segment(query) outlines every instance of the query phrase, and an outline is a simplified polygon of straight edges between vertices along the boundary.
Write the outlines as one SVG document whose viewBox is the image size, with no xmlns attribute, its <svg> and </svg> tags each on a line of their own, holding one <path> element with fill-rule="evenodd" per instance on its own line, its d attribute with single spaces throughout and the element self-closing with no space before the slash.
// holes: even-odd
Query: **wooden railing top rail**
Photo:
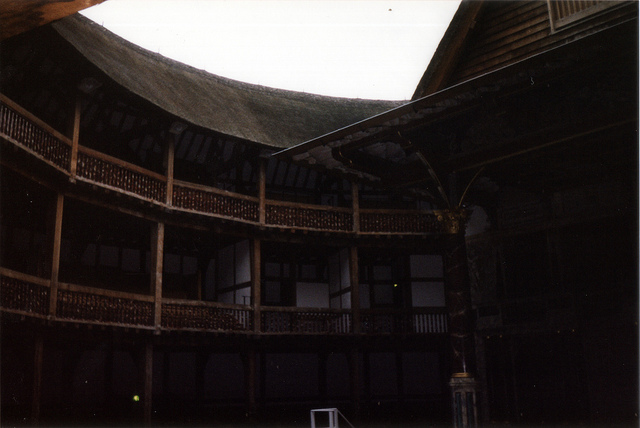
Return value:
<svg viewBox="0 0 640 428">
<path fill-rule="evenodd" d="M 184 306 L 193 306 L 206 307 L 220 309 L 247 310 L 252 310 L 252 307 L 247 305 L 231 304 L 226 304 L 218 302 L 207 301 L 193 300 L 183 299 L 167 298 L 163 298 L 162 301 L 163 304 L 175 305 Z"/>
<path fill-rule="evenodd" d="M 90 157 L 101 160 L 134 172 L 166 184 L 168 180 L 166 176 L 87 147 L 78 145 L 78 151 Z M 338 207 L 264 199 L 265 207 L 283 207 L 329 213 L 339 213 L 354 216 L 353 208 Z M 212 187 L 178 180 L 173 180 L 174 186 L 200 190 L 206 192 L 227 197 L 256 203 L 260 202 L 259 198 Z M 73 145 L 71 140 L 55 130 L 38 118 L 0 93 L 0 101 L 18 113 L 69 145 Z M 365 217 L 370 214 L 386 216 L 401 215 L 430 216 L 437 217 L 436 213 L 430 211 L 401 209 L 359 209 L 360 217 Z M 364 235 L 379 234 L 395 235 L 428 233 L 435 230 L 421 230 L 420 227 L 406 228 L 400 227 L 399 230 L 369 230 L 362 228 L 357 233 Z M 337 232 L 342 233 L 347 232 L 352 233 L 351 229 L 323 227 L 317 228 L 302 224 L 284 225 L 268 222 L 264 226 L 295 228 L 301 230 L 316 230 Z M 136 197 L 152 201 L 157 205 L 178 211 L 184 210 L 180 207 L 168 204 L 161 198 L 150 199 L 137 193 L 131 193 Z M 219 214 L 212 214 L 237 221 L 247 223 L 258 224 L 250 219 L 240 218 Z M 100 182 L 100 184 L 114 190 L 129 193 L 125 189 Z M 195 210 L 194 212 L 206 215 L 213 215 L 206 212 Z M 69 175 L 68 166 L 65 171 Z M 386 225 L 383 229 L 389 229 Z"/>
<path fill-rule="evenodd" d="M 377 315 L 396 314 L 400 313 L 405 314 L 443 314 L 447 313 L 446 307 L 436 306 L 431 306 L 429 307 L 421 307 L 399 308 L 365 308 L 361 309 L 361 313 L 365 315 Z"/>
<path fill-rule="evenodd" d="M 331 314 L 348 314 L 352 312 L 348 309 L 325 308 L 305 307 L 295 307 L 273 306 L 261 306 L 261 312 L 269 312 L 292 313 L 308 313 Z"/>
<path fill-rule="evenodd" d="M 242 199 L 254 202 L 259 202 L 259 198 L 257 197 L 233 192 L 226 190 L 213 187 L 196 183 L 189 182 L 173 179 L 174 187 L 177 186 L 185 187 L 226 196 L 238 199 Z"/>
<path fill-rule="evenodd" d="M 0 275 L 3 276 L 23 281 L 28 282 L 46 287 L 50 287 L 50 280 L 32 275 L 27 274 L 12 270 L 4 267 L 0 267 Z"/>
<path fill-rule="evenodd" d="M 322 211 L 328 211 L 348 213 L 352 213 L 354 211 L 350 208 L 329 206 L 325 205 L 316 205 L 312 204 L 300 203 L 289 201 L 267 200 L 264 202 L 268 205 L 277 206 L 282 206 L 286 207 L 308 209 Z"/>
<path fill-rule="evenodd" d="M 86 154 L 93 157 L 106 161 L 125 168 L 153 178 L 162 181 L 166 182 L 167 178 L 166 176 L 144 168 L 134 164 L 124 161 L 112 156 L 103 153 L 87 147 L 79 145 L 77 150 Z"/>
<path fill-rule="evenodd" d="M 5 94 L 0 93 L 0 101 L 8 106 L 44 130 L 68 145 L 72 147 L 72 140 L 68 137 L 56 130 L 45 122 L 40 119 L 4 95 Z"/>
<path fill-rule="evenodd" d="M 436 213 L 433 211 L 422 210 L 416 209 L 384 209 L 360 208 L 360 214 L 385 214 L 383 215 L 393 214 L 393 215 L 402 213 L 403 214 L 414 214 L 431 215 L 436 216 Z"/>
<path fill-rule="evenodd" d="M 97 295 L 108 297 L 142 301 L 149 302 L 153 302 L 154 300 L 153 296 L 116 290 L 105 289 L 68 283 L 58 283 L 58 290 L 63 290 L 88 294 Z"/>
</svg>

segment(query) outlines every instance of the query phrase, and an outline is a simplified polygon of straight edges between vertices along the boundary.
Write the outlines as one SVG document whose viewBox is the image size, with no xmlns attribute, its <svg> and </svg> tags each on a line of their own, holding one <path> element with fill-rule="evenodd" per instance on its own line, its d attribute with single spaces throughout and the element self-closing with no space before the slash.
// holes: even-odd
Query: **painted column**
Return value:
<svg viewBox="0 0 640 428">
<path fill-rule="evenodd" d="M 475 378 L 476 367 L 474 334 L 472 323 L 472 311 L 470 293 L 470 287 L 465 240 L 465 225 L 470 213 L 463 209 L 442 211 L 437 214 L 445 229 L 444 244 L 444 265 L 445 273 L 446 301 L 449 318 L 449 328 L 451 356 L 451 378 L 449 384 L 451 388 L 454 428 L 477 427 L 476 393 L 477 385 Z"/>
</svg>

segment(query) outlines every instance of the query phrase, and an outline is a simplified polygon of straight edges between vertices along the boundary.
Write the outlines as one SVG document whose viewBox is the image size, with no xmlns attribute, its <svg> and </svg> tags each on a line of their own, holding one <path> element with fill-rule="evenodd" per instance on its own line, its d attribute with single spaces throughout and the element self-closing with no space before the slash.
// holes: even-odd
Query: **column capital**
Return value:
<svg viewBox="0 0 640 428">
<path fill-rule="evenodd" d="M 455 209 L 435 210 L 434 212 L 438 221 L 443 225 L 444 232 L 448 234 L 455 234 L 464 233 L 467 221 L 470 216 L 471 211 L 465 208 L 453 208 Z"/>
</svg>

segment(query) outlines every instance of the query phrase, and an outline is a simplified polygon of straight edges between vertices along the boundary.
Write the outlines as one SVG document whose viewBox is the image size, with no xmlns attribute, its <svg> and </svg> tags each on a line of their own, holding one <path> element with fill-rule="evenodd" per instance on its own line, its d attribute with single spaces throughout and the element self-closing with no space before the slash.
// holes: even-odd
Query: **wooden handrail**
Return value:
<svg viewBox="0 0 640 428">
<path fill-rule="evenodd" d="M 256 197 L 251 196 L 233 192 L 205 185 L 177 180 L 174 179 L 174 187 L 177 186 L 195 189 L 220 195 L 255 202 L 257 203 L 260 200 Z"/>
<path fill-rule="evenodd" d="M 58 289 L 72 292 L 76 292 L 88 294 L 97 295 L 108 297 L 142 301 L 145 302 L 153 302 L 154 300 L 153 296 L 122 291 L 105 289 L 68 283 L 58 283 Z"/>
<path fill-rule="evenodd" d="M 98 181 L 79 175 L 77 179 L 99 184 L 117 192 L 130 193 L 137 197 L 154 202 L 158 206 L 178 211 L 188 210 L 203 215 L 211 215 L 235 221 L 251 224 L 261 224 L 259 219 L 264 217 L 266 212 L 270 213 L 263 225 L 267 227 L 292 229 L 304 231 L 329 231 L 339 233 L 354 233 L 353 226 L 354 222 L 359 223 L 360 227 L 355 233 L 365 235 L 377 234 L 396 235 L 419 234 L 439 231 L 429 227 L 431 215 L 436 220 L 434 212 L 419 210 L 383 209 L 359 209 L 358 219 L 354 219 L 354 208 L 338 207 L 264 199 L 264 212 L 259 212 L 261 201 L 259 197 L 250 196 L 204 185 L 177 180 L 173 182 L 174 188 L 190 189 L 224 197 L 232 200 L 248 202 L 258 207 L 251 207 L 249 218 L 236 217 L 235 214 L 210 212 L 197 209 L 188 209 L 168 203 L 164 197 L 151 196 L 102 181 Z M 158 191 L 166 192 L 167 180 L 166 176 L 84 146 L 78 146 L 78 152 L 90 158 L 107 163 L 155 181 L 155 185 L 159 186 Z M 37 126 L 42 128 L 71 147 L 72 143 L 71 139 L 61 134 L 0 93 L 0 101 Z M 288 214 L 279 210 L 298 210 L 298 215 L 292 221 L 284 220 L 270 220 Z M 386 217 L 381 219 L 385 226 L 381 227 L 364 225 L 371 222 L 378 223 L 375 218 L 362 221 L 368 217 L 376 215 Z M 397 224 L 389 218 L 399 215 L 405 216 L 412 225 Z M 326 222 L 319 220 L 323 213 L 327 215 Z M 412 223 L 411 216 L 422 217 Z M 14 144 L 24 144 L 15 140 Z"/>
<path fill-rule="evenodd" d="M 1 93 L 0 94 L 0 101 L 23 116 L 27 119 L 31 121 L 36 125 L 40 127 L 44 130 L 71 147 L 73 144 L 72 139 L 64 135 L 50 126 L 46 123 Z"/>
<path fill-rule="evenodd" d="M 95 150 L 84 146 L 78 146 L 78 151 L 88 155 L 92 157 L 97 158 L 138 173 L 151 177 L 160 181 L 166 182 L 167 178 L 163 175 L 128 162 L 119 159 L 114 157 Z"/>
<path fill-rule="evenodd" d="M 266 205 L 288 207 L 300 209 L 305 209 L 321 211 L 330 211 L 344 213 L 352 213 L 352 209 L 350 208 L 319 205 L 300 203 L 289 201 L 282 201 L 266 199 Z"/>
<path fill-rule="evenodd" d="M 338 315 L 343 314 L 348 314 L 352 312 L 348 309 L 325 308 L 305 307 L 294 307 L 272 306 L 268 306 L 262 305 L 260 310 L 264 313 L 266 312 L 289 313 L 307 313 L 330 314 L 334 314 Z"/>
<path fill-rule="evenodd" d="M 0 266 L 0 276 L 3 276 L 23 281 L 46 287 L 50 287 L 50 280 L 43 278 L 27 274 L 6 268 Z"/>
</svg>

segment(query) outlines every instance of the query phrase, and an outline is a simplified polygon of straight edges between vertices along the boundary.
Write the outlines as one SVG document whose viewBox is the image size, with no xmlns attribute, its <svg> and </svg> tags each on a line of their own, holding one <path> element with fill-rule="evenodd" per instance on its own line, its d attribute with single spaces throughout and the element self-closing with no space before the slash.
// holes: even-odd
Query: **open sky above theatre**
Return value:
<svg viewBox="0 0 640 428">
<path fill-rule="evenodd" d="M 342 97 L 400 100 L 410 99 L 435 50 L 459 4 L 458 0 L 391 1 L 387 0 L 295 1 L 155 0 L 110 0 L 81 12 L 86 16 L 117 34 L 145 48 L 211 73 L 246 82 L 284 89 Z"/>
</svg>

